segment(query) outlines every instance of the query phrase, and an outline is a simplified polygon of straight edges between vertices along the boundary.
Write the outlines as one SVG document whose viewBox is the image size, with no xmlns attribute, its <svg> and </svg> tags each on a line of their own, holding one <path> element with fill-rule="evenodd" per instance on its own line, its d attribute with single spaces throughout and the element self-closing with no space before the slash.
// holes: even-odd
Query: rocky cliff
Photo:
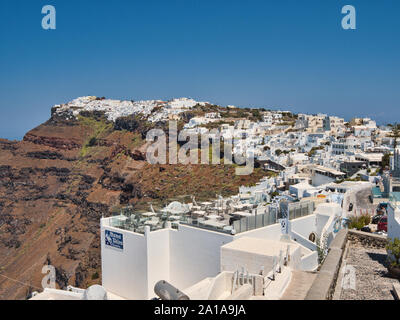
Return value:
<svg viewBox="0 0 400 320">
<path fill-rule="evenodd" d="M 85 110 L 74 115 L 56 112 L 57 107 L 48 121 L 27 133 L 22 141 L 0 140 L 0 299 L 23 299 L 32 291 L 41 290 L 42 268 L 48 264 L 55 266 L 57 273 L 57 287 L 71 285 L 82 287 L 101 282 L 99 219 L 129 203 L 137 208 L 147 208 L 150 202 L 159 207 L 174 199 L 184 201 L 194 194 L 200 199 L 213 198 L 216 193 L 235 194 L 239 185 L 256 183 L 265 174 L 258 169 L 250 176 L 234 176 L 234 167 L 221 165 L 149 165 L 145 159 L 146 144 L 143 138 L 147 130 L 161 123 L 141 121 L 134 115 L 128 115 L 112 122 L 103 112 Z"/>
</svg>

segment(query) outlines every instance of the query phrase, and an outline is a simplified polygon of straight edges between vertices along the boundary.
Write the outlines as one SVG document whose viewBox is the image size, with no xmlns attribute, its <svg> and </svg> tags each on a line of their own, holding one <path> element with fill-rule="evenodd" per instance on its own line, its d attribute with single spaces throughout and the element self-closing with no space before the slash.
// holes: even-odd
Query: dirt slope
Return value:
<svg viewBox="0 0 400 320">
<path fill-rule="evenodd" d="M 25 299 L 29 292 L 41 289 L 42 268 L 46 263 L 55 266 L 57 271 L 57 286 L 62 287 L 69 285 L 84 287 L 101 281 L 99 221 L 102 215 L 109 215 L 111 211 L 129 203 L 139 208 L 147 208 L 151 201 L 155 207 L 163 205 L 173 198 L 188 199 L 191 194 L 197 195 L 197 199 L 214 198 L 216 193 L 235 194 L 239 185 L 256 183 L 265 173 L 258 169 L 250 176 L 234 176 L 234 167 L 198 165 L 187 166 L 179 165 L 149 165 L 144 158 L 146 145 L 140 132 L 120 130 L 100 116 L 87 115 L 75 121 L 53 118 L 26 134 L 22 142 L 0 141 L 0 299 Z"/>
</svg>

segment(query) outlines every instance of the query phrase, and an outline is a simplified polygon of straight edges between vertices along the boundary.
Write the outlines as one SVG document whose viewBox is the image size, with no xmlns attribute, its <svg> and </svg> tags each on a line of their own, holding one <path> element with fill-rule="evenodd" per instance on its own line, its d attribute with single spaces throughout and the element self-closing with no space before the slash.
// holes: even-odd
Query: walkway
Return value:
<svg viewBox="0 0 400 320">
<path fill-rule="evenodd" d="M 292 279 L 280 300 L 304 300 L 311 286 L 317 275 L 317 273 L 309 272 L 294 270 L 292 274 Z"/>
</svg>

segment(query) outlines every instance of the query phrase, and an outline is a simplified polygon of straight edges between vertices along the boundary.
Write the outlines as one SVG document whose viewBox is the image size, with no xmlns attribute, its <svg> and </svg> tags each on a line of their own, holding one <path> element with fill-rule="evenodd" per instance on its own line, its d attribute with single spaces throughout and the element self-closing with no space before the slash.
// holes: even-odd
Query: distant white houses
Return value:
<svg viewBox="0 0 400 320">
<path fill-rule="evenodd" d="M 179 98 L 168 101 L 156 100 L 133 101 L 123 100 L 116 100 L 99 98 L 91 96 L 77 98 L 67 104 L 57 105 L 52 108 L 56 114 L 70 114 L 75 117 L 82 111 L 102 111 L 110 121 L 115 121 L 117 118 L 131 115 L 140 114 L 147 117 L 148 121 L 155 122 L 157 121 L 168 120 L 170 114 L 176 115 L 192 108 L 197 105 L 206 105 L 208 102 L 198 102 L 189 98 Z M 154 108 L 158 111 L 153 112 Z"/>
<path fill-rule="evenodd" d="M 345 138 L 340 138 L 339 141 L 335 142 L 332 143 L 332 153 L 338 155 L 342 154 L 347 155 L 354 155 L 355 152 L 360 151 L 360 148 L 361 144 L 359 139 L 352 135 L 349 136 Z"/>
<path fill-rule="evenodd" d="M 289 193 L 295 196 L 296 198 L 301 199 L 304 197 L 309 197 L 317 193 L 321 190 L 311 185 L 306 182 L 302 182 L 289 186 Z"/>
<path fill-rule="evenodd" d="M 218 112 L 209 112 L 211 113 L 207 113 L 203 116 L 205 116 L 205 118 L 214 119 L 220 119 L 221 117 L 220 113 Z"/>
<path fill-rule="evenodd" d="M 310 167 L 312 172 L 312 184 L 313 186 L 317 186 L 325 184 L 336 181 L 342 179 L 346 178 L 346 174 L 337 170 L 317 165 L 315 165 Z"/>
</svg>

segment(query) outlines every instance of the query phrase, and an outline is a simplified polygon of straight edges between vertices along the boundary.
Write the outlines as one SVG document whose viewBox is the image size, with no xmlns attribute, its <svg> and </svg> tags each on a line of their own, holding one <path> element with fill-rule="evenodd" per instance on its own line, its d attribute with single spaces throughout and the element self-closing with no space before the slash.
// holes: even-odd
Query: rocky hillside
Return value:
<svg viewBox="0 0 400 320">
<path fill-rule="evenodd" d="M 149 165 L 145 159 L 146 144 L 144 138 L 148 129 L 165 125 L 161 116 L 153 113 L 162 109 L 164 105 L 158 101 L 147 114 L 153 121 L 146 120 L 136 113 L 121 114 L 87 107 L 59 106 L 53 108 L 51 119 L 27 133 L 21 142 L 0 140 L 0 299 L 24 299 L 30 291 L 41 290 L 42 268 L 46 263 L 56 267 L 58 288 L 70 285 L 82 287 L 101 282 L 99 219 L 124 205 L 131 204 L 138 209 L 148 208 L 150 201 L 156 207 L 161 207 L 172 199 L 187 200 L 193 193 L 199 199 L 213 198 L 216 193 L 229 194 L 237 193 L 237 186 L 253 184 L 266 174 L 257 168 L 251 176 L 235 176 L 233 166 L 215 165 Z M 199 108 L 183 113 L 182 122 L 190 120 L 190 113 L 199 114 Z M 100 101 L 94 98 L 90 101 Z"/>
</svg>

